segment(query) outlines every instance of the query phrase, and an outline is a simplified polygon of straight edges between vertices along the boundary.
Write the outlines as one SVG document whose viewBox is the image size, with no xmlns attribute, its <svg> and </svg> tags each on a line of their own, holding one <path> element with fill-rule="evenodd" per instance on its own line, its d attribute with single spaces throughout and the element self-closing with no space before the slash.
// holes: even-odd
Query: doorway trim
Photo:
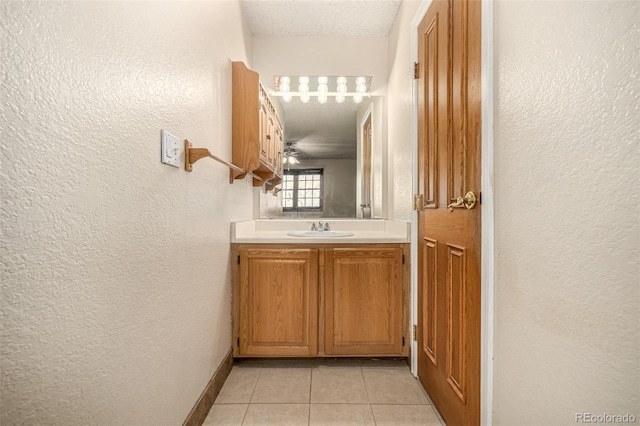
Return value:
<svg viewBox="0 0 640 426">
<path fill-rule="evenodd" d="M 481 180 L 482 190 L 481 195 L 482 205 L 481 228 L 481 382 L 480 419 L 482 425 L 491 426 L 493 422 L 493 388 L 494 320 L 495 252 L 494 197 L 493 193 L 494 181 L 494 67 L 493 59 L 494 49 L 494 37 L 493 0 L 481 0 L 481 84 L 482 102 L 481 161 L 482 173 Z M 418 324 L 418 280 L 417 273 L 418 257 L 417 212 L 413 211 L 411 222 L 411 324 Z M 411 125 L 412 172 L 413 176 L 412 186 L 414 195 L 418 193 L 418 148 L 417 119 L 418 112 L 417 95 L 417 81 L 413 80 L 413 91 Z M 433 0 L 422 0 L 411 23 L 411 55 L 413 64 L 418 61 L 418 27 Z M 418 352 L 417 341 L 411 339 L 411 370 L 414 376 L 418 375 L 417 358 Z"/>
<path fill-rule="evenodd" d="M 364 160 L 363 156 L 364 146 L 364 131 L 363 129 L 367 119 L 371 119 L 373 124 L 373 102 L 371 102 L 363 114 L 360 121 L 358 122 L 357 145 L 356 174 L 356 181 L 357 185 L 356 192 L 356 218 L 363 218 L 363 210 L 359 207 L 362 202 L 363 192 L 362 190 L 363 186 L 363 181 L 362 170 L 364 170 Z M 370 204 L 371 204 L 371 200 L 373 184 L 373 171 L 372 164 L 370 164 L 370 199 Z M 373 207 L 371 206 L 371 213 L 373 218 Z M 373 149 L 373 139 L 372 142 L 370 149 Z"/>
</svg>

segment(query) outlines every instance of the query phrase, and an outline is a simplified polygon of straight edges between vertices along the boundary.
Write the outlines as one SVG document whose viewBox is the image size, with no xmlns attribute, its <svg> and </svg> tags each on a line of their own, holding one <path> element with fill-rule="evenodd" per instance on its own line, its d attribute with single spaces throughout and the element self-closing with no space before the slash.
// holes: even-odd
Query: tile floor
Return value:
<svg viewBox="0 0 640 426">
<path fill-rule="evenodd" d="M 388 360 L 322 359 L 318 360 L 243 360 L 236 363 L 203 425 L 261 425 L 270 426 L 293 425 L 323 425 L 346 426 L 387 425 L 408 426 L 412 425 L 429 426 L 439 426 L 444 425 L 419 383 L 412 375 L 404 361 Z"/>
</svg>

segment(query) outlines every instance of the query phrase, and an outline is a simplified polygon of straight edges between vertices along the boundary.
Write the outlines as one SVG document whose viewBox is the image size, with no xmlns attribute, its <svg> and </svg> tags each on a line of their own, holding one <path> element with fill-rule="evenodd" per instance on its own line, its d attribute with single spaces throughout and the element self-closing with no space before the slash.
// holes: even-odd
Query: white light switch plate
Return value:
<svg viewBox="0 0 640 426">
<path fill-rule="evenodd" d="M 179 167 L 180 145 L 180 140 L 175 136 L 169 133 L 162 129 L 161 134 L 161 147 L 162 153 L 161 158 L 161 162 L 178 168 Z"/>
</svg>

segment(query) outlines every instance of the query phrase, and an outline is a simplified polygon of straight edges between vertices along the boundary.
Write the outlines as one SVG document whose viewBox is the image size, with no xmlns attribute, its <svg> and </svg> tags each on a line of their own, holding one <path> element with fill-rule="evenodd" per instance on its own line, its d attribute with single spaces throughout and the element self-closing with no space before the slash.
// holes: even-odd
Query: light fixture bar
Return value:
<svg viewBox="0 0 640 426">
<path fill-rule="evenodd" d="M 348 92 L 273 92 L 270 96 L 281 97 L 289 95 L 292 96 L 301 96 L 305 95 L 312 96 L 318 96 L 321 94 L 328 96 L 341 96 L 352 97 L 357 96 L 370 97 L 372 93 Z"/>
</svg>

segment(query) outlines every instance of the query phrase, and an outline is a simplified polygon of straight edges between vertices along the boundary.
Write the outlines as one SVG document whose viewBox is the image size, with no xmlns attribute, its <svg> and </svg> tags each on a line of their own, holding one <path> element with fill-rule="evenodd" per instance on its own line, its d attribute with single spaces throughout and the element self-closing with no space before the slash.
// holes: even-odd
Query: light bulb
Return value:
<svg viewBox="0 0 640 426">
<path fill-rule="evenodd" d="M 306 94 L 305 95 L 301 95 L 300 98 L 301 102 L 306 104 L 307 103 L 310 101 L 310 96 Z"/>
<path fill-rule="evenodd" d="M 337 95 L 335 99 L 337 103 L 341 104 L 342 103 L 345 101 L 345 96 L 343 95 Z"/>
<path fill-rule="evenodd" d="M 290 85 L 287 83 L 282 83 L 281 85 L 280 83 L 279 90 L 281 92 L 289 92 L 290 90 Z"/>
<path fill-rule="evenodd" d="M 321 94 L 319 95 L 318 96 L 318 101 L 320 104 L 324 104 L 326 103 L 328 99 L 327 95 Z"/>
<path fill-rule="evenodd" d="M 309 90 L 309 84 L 308 86 L 309 81 L 309 77 L 304 76 L 300 76 L 298 80 L 299 80 L 299 84 L 298 89 L 299 92 L 308 92 Z"/>
<path fill-rule="evenodd" d="M 279 81 L 281 85 L 282 84 L 289 84 L 291 80 L 290 81 L 290 77 L 286 76 L 281 76 Z"/>
<path fill-rule="evenodd" d="M 322 77 L 318 77 L 318 92 L 326 92 L 328 91 L 328 87 L 327 82 L 328 84 L 328 77 L 324 76 L 320 76 Z"/>
<path fill-rule="evenodd" d="M 348 92 L 347 91 L 347 86 L 344 84 L 339 84 L 337 87 L 337 92 L 344 93 Z"/>
<path fill-rule="evenodd" d="M 290 103 L 292 100 L 292 95 L 288 94 L 283 96 L 282 97 L 283 102 L 288 103 Z"/>
<path fill-rule="evenodd" d="M 361 95 L 357 95 L 353 96 L 353 99 L 354 103 L 358 104 L 362 102 L 363 98 Z"/>
<path fill-rule="evenodd" d="M 355 81 L 356 85 L 361 85 L 359 84 L 366 85 L 366 77 L 357 77 Z"/>
<path fill-rule="evenodd" d="M 358 84 L 356 87 L 356 92 L 362 93 L 366 93 L 367 90 L 366 85 L 362 84 Z"/>
<path fill-rule="evenodd" d="M 336 81 L 338 85 L 342 84 L 346 85 L 347 82 L 347 78 L 345 77 L 337 77 Z"/>
</svg>

